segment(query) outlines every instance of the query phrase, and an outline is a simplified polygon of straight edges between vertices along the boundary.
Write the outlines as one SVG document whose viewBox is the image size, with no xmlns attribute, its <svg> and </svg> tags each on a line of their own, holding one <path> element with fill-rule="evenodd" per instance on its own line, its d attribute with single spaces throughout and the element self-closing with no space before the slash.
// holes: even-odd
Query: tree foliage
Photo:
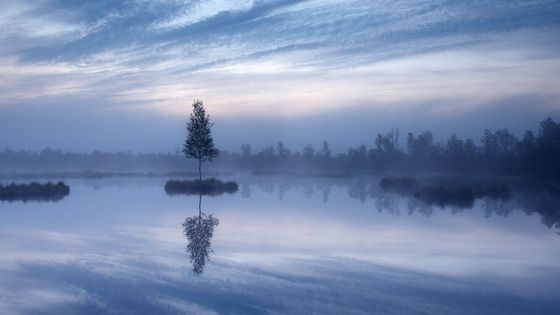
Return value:
<svg viewBox="0 0 560 315">
<path fill-rule="evenodd" d="M 195 100 L 193 103 L 193 111 L 190 116 L 190 118 L 186 125 L 188 134 L 183 147 L 183 152 L 187 158 L 193 158 L 199 160 L 199 175 L 201 181 L 201 173 L 200 169 L 202 162 L 209 160 L 210 161 L 218 156 L 219 152 L 216 148 L 211 133 L 211 129 L 213 125 L 210 121 L 210 117 L 206 114 L 203 102 L 199 100 Z"/>
</svg>

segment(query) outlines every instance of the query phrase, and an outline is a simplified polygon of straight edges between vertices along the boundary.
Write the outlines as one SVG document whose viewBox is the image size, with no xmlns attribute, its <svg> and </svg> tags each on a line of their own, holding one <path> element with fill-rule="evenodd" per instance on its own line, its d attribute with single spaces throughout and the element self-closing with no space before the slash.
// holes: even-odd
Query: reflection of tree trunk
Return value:
<svg viewBox="0 0 560 315">
<path fill-rule="evenodd" d="M 201 213 L 202 215 L 201 208 L 201 202 L 202 194 L 199 194 L 199 207 L 198 205 L 199 211 L 199 220 L 201 217 Z"/>
<path fill-rule="evenodd" d="M 199 159 L 199 180 L 202 181 L 201 172 L 201 166 L 202 162 L 200 158 Z"/>
</svg>

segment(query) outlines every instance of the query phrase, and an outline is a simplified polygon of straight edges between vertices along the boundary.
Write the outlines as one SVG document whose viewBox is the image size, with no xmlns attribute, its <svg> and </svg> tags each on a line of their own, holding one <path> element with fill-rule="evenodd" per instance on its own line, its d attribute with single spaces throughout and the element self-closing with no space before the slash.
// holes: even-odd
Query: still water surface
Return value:
<svg viewBox="0 0 560 315">
<path fill-rule="evenodd" d="M 72 189 L 70 195 L 59 202 L 0 203 L 0 314 L 97 314 L 101 313 L 168 314 L 560 314 L 560 236 L 541 214 L 523 210 L 520 205 L 536 203 L 495 200 L 477 200 L 472 208 L 442 208 L 423 205 L 412 199 L 380 191 L 376 179 L 331 180 L 296 178 L 239 177 L 240 189 L 236 194 L 201 198 L 201 214 L 212 215 L 214 230 L 193 230 L 186 238 L 184 222 L 191 217 L 191 229 L 210 217 L 199 216 L 199 196 L 168 196 L 164 190 L 165 178 L 66 180 Z"/>
</svg>

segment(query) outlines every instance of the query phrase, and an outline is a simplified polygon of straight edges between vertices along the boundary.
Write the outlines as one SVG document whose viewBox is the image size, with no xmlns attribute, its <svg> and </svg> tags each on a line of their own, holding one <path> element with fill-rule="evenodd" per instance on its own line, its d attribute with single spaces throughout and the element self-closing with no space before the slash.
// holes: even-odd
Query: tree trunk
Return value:
<svg viewBox="0 0 560 315">
<path fill-rule="evenodd" d="M 202 162 L 200 158 L 199 161 L 199 181 L 202 181 L 201 170 L 201 166 Z"/>
</svg>

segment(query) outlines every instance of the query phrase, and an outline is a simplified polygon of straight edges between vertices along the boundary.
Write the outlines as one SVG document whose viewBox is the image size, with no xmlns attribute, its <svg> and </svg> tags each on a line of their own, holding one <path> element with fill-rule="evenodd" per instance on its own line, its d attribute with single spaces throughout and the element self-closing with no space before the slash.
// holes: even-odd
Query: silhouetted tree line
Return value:
<svg viewBox="0 0 560 315">
<path fill-rule="evenodd" d="M 446 141 L 436 141 L 431 131 L 427 130 L 418 134 L 409 133 L 402 138 L 398 128 L 372 138 L 371 146 L 361 145 L 349 148 L 345 153 L 333 154 L 326 140 L 317 148 L 309 144 L 300 151 L 292 151 L 282 142 L 255 152 L 250 144 L 243 144 L 239 152 L 220 151 L 220 156 L 207 167 L 216 170 L 241 168 L 248 171 L 277 170 L 303 170 L 307 172 L 328 173 L 349 173 L 373 171 L 436 171 L 505 174 L 515 174 L 560 175 L 560 125 L 549 117 L 541 122 L 537 132 L 526 131 L 520 139 L 507 129 L 493 131 L 486 129 L 478 141 L 468 138 L 463 140 L 453 133 Z M 104 153 L 97 151 L 87 154 L 68 153 L 58 150 L 46 149 L 40 152 L 26 151 L 15 151 L 7 149 L 0 153 L 0 172 L 19 170 L 64 170 L 145 171 L 196 170 L 199 165 L 194 161 L 185 160 L 178 150 L 173 154 Z"/>
<path fill-rule="evenodd" d="M 527 131 L 520 139 L 507 129 L 493 131 L 485 129 L 478 144 L 472 138 L 461 139 L 454 133 L 446 141 L 436 141 L 431 131 L 427 130 L 417 135 L 408 132 L 403 145 L 399 144 L 400 136 L 398 128 L 385 134 L 379 134 L 374 138 L 373 146 L 369 147 L 363 144 L 357 147 L 349 148 L 347 152 L 335 155 L 331 153 L 327 141 L 323 142 L 320 149 L 316 150 L 310 145 L 305 146 L 301 152 L 290 152 L 281 141 L 276 147 L 270 146 L 257 153 L 252 153 L 250 144 L 242 145 L 240 155 L 240 166 L 247 168 L 282 168 L 303 167 L 310 169 L 319 169 L 331 171 L 365 171 L 370 170 L 383 171 L 390 170 L 472 172 L 508 174 L 531 174 L 560 175 L 560 125 L 549 117 L 540 123 L 540 127 L 536 135 L 531 131 Z"/>
<path fill-rule="evenodd" d="M 198 161 L 185 159 L 183 154 L 178 150 L 174 153 L 143 153 L 121 152 L 111 153 L 96 151 L 89 153 L 75 153 L 47 148 L 41 151 L 13 150 L 8 148 L 0 151 L 0 172 L 8 173 L 13 172 L 24 172 L 65 171 L 69 172 L 84 171 L 131 172 L 144 171 L 148 172 L 167 171 L 195 171 L 198 167 Z M 213 166 L 225 169 L 237 167 L 235 159 L 227 152 L 222 152 L 223 158 Z"/>
</svg>

